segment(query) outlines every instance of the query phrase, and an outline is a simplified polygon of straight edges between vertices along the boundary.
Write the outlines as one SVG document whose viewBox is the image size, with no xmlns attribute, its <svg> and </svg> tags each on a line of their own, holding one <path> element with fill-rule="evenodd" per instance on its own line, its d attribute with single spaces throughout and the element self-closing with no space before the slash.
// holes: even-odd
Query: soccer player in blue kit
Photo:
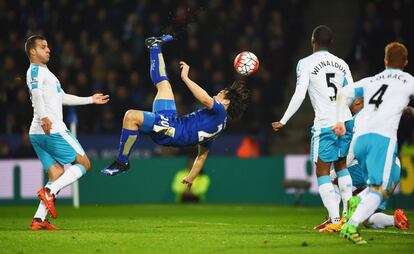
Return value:
<svg viewBox="0 0 414 254">
<path fill-rule="evenodd" d="M 101 171 L 104 175 L 113 176 L 128 170 L 130 165 L 128 161 L 131 152 L 138 141 L 141 134 L 148 134 L 155 143 L 165 146 L 179 147 L 198 146 L 198 155 L 189 173 L 182 182 L 190 186 L 195 178 L 203 167 L 213 141 L 226 127 L 227 117 L 231 119 L 239 118 L 245 110 L 249 97 L 249 92 L 242 81 L 236 81 L 230 86 L 222 90 L 216 95 L 212 97 L 203 89 L 189 78 L 189 66 L 184 62 L 180 62 L 181 74 L 182 79 L 197 100 L 206 107 L 186 115 L 178 116 L 174 99 L 174 95 L 168 79 L 161 49 L 163 44 L 173 39 L 172 35 L 164 35 L 160 37 L 151 37 L 146 39 L 145 43 L 150 52 L 150 77 L 157 89 L 157 93 L 153 103 L 152 112 L 137 110 L 128 110 L 125 114 L 121 133 L 120 144 L 117 159 L 110 165 Z"/>
</svg>

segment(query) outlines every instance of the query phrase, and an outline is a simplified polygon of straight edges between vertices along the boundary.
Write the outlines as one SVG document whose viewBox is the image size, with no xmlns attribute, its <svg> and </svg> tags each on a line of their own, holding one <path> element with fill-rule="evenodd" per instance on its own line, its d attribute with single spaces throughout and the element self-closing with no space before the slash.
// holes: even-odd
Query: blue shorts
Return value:
<svg viewBox="0 0 414 254">
<path fill-rule="evenodd" d="M 349 146 L 351 142 L 353 133 L 353 120 L 345 122 L 346 134 L 338 138 L 333 131 L 331 127 L 318 129 L 312 128 L 311 151 L 310 157 L 313 162 L 317 162 L 319 157 L 323 162 L 333 162 L 338 160 L 338 158 L 342 158 L 347 156 L 349 150 Z"/>
<path fill-rule="evenodd" d="M 82 147 L 76 138 L 72 135 L 70 131 L 66 130 L 61 132 L 48 135 L 42 134 L 33 134 L 29 135 L 32 145 L 46 172 L 48 171 L 51 166 L 57 162 L 62 165 L 68 164 L 74 162 L 77 154 L 84 155 L 85 153 Z"/>
<path fill-rule="evenodd" d="M 364 171 L 358 163 L 348 167 L 348 169 L 352 179 L 352 183 L 354 187 L 358 188 L 368 184 L 368 179 L 367 172 L 364 172 Z M 400 179 L 401 166 L 398 157 L 396 157 L 392 167 L 392 179 L 393 185 L 394 187 L 398 186 Z M 387 204 L 388 199 L 385 199 L 381 204 L 377 210 L 377 211 L 381 211 L 386 210 Z"/>
<path fill-rule="evenodd" d="M 171 143 L 173 139 L 175 132 L 175 128 L 174 123 L 170 121 L 177 116 L 176 106 L 174 100 L 158 99 L 153 102 L 153 112 L 144 112 L 144 120 L 140 130 L 140 132 L 144 133 L 149 135 L 154 142 L 161 145 L 167 145 Z"/>
<path fill-rule="evenodd" d="M 357 137 L 355 141 L 354 148 L 355 157 L 360 165 L 363 171 L 367 173 L 368 181 L 368 185 L 380 186 L 385 190 L 389 192 L 396 186 L 398 185 L 400 178 L 400 168 L 399 161 L 397 158 L 397 144 L 396 140 L 374 133 L 370 133 Z"/>
<path fill-rule="evenodd" d="M 357 163 L 353 165 L 349 167 L 348 166 L 348 170 L 352 180 L 352 185 L 357 188 L 368 185 L 367 184 L 367 179 L 368 181 L 367 173 L 363 171 L 363 170 L 359 164 Z"/>
</svg>

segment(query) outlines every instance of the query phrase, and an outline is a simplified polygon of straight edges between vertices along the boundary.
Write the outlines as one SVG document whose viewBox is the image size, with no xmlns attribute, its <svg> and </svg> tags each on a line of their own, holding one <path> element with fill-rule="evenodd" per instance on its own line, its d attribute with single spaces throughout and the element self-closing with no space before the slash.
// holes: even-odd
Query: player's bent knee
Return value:
<svg viewBox="0 0 414 254">
<path fill-rule="evenodd" d="M 48 170 L 48 174 L 49 180 L 53 182 L 54 181 L 60 177 L 64 172 L 64 169 L 60 164 L 56 163 L 55 164 L 51 166 Z"/>
<path fill-rule="evenodd" d="M 144 111 L 136 110 L 129 109 L 125 114 L 124 118 L 124 122 L 123 127 L 129 129 L 133 129 L 137 127 L 142 125 L 144 119 L 143 112 Z"/>
<path fill-rule="evenodd" d="M 91 164 L 87 156 L 85 155 L 81 156 L 79 155 L 77 156 L 77 160 L 76 162 L 80 164 L 85 168 L 86 172 L 88 172 L 91 168 Z"/>
<path fill-rule="evenodd" d="M 127 111 L 126 112 L 124 116 L 124 121 L 131 122 L 137 122 L 139 113 L 141 111 L 131 109 Z"/>
<path fill-rule="evenodd" d="M 386 189 L 382 188 L 382 186 L 375 185 L 371 185 L 370 187 L 370 191 L 374 191 L 381 194 L 384 199 L 388 198 L 389 194 L 389 193 Z"/>
</svg>

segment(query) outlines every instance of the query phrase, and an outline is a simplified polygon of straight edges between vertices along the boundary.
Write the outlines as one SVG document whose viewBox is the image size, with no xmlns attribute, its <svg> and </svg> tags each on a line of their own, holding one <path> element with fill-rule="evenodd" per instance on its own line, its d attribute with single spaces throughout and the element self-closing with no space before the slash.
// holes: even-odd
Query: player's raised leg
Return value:
<svg viewBox="0 0 414 254">
<path fill-rule="evenodd" d="M 174 38 L 170 35 L 164 35 L 160 37 L 151 37 L 146 39 L 145 43 L 149 49 L 150 53 L 150 76 L 153 83 L 157 89 L 157 93 L 154 99 L 153 106 L 153 112 L 161 112 L 166 110 L 170 111 L 171 110 L 175 111 L 176 108 L 173 91 L 170 83 L 168 79 L 165 63 L 162 52 L 162 45 L 167 42 L 172 40 Z"/>
<path fill-rule="evenodd" d="M 104 175 L 113 176 L 125 172 L 129 169 L 129 157 L 139 139 L 140 131 L 151 131 L 152 125 L 154 123 L 155 117 L 153 113 L 136 110 L 128 110 L 125 114 L 123 122 L 123 128 L 121 132 L 120 144 L 117 158 L 113 163 L 101 171 Z M 165 64 L 161 49 L 161 45 L 173 39 L 173 37 L 169 35 L 164 35 L 160 37 L 151 37 L 146 39 L 145 43 L 149 49 L 150 53 L 150 76 L 153 83 L 157 89 L 157 93 L 153 105 L 153 112 L 164 110 L 175 110 L 175 106 L 174 97 L 171 86 L 168 80 Z"/>
</svg>

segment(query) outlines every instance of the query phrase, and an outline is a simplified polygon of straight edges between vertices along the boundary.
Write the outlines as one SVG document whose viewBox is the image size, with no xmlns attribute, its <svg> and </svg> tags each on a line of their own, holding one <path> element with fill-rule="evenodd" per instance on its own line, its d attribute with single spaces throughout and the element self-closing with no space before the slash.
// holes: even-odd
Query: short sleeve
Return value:
<svg viewBox="0 0 414 254">
<path fill-rule="evenodd" d="M 212 108 L 209 110 L 216 113 L 223 112 L 225 111 L 225 109 L 223 105 L 214 99 L 214 103 Z"/>
<path fill-rule="evenodd" d="M 360 98 L 364 96 L 364 93 L 363 84 L 366 79 L 362 79 L 362 80 L 355 82 L 353 87 L 354 91 L 352 92 L 354 92 L 354 96 L 352 97 L 359 98 Z"/>
</svg>

